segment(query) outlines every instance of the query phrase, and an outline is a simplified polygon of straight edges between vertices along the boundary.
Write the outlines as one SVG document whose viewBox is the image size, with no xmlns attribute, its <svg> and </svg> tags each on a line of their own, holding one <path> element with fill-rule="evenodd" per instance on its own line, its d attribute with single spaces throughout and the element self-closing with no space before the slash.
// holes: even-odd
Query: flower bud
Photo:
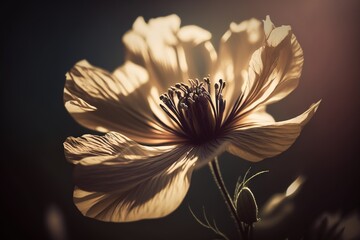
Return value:
<svg viewBox="0 0 360 240">
<path fill-rule="evenodd" d="M 245 223 L 250 225 L 255 222 L 257 222 L 258 209 L 254 195 L 248 187 L 243 187 L 238 194 L 236 205 L 237 213 L 240 220 L 241 221 Z"/>
</svg>

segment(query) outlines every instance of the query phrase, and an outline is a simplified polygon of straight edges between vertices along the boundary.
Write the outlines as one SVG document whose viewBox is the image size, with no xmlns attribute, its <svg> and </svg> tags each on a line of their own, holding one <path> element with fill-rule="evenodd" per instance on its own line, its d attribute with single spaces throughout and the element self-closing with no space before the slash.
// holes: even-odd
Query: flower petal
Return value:
<svg viewBox="0 0 360 240">
<path fill-rule="evenodd" d="M 123 37 L 123 42 L 125 45 L 127 53 L 126 59 L 134 62 L 142 66 L 148 70 L 150 79 L 157 88 L 162 92 L 175 83 L 183 78 L 181 70 L 178 63 L 178 58 L 177 49 L 178 41 L 176 37 L 176 33 L 179 29 L 180 25 L 180 18 L 176 15 L 169 15 L 169 16 L 152 19 L 150 19 L 148 24 L 144 21 L 143 17 L 139 17 L 133 24 L 133 30 L 126 33 Z"/>
<path fill-rule="evenodd" d="M 223 79 L 229 83 L 224 90 L 224 95 L 230 107 L 244 89 L 247 78 L 247 72 L 250 59 L 255 50 L 259 48 L 264 41 L 264 36 L 262 24 L 258 19 L 250 19 L 250 20 L 244 21 L 239 24 L 231 23 L 228 31 L 223 36 L 220 43 L 218 64 L 215 76 L 216 80 Z"/>
<path fill-rule="evenodd" d="M 197 26 L 193 25 L 188 25 L 190 26 L 185 26 L 180 29 L 177 35 L 180 42 L 180 47 L 178 48 L 179 56 L 179 63 L 181 68 L 184 73 L 186 79 L 191 78 L 193 79 L 198 78 L 206 77 L 211 74 L 214 68 L 217 58 L 217 54 L 215 49 L 210 41 L 211 37 L 211 33 Z"/>
<path fill-rule="evenodd" d="M 267 124 L 271 124 L 275 122 L 274 118 L 268 113 L 266 111 L 266 106 L 260 106 L 244 115 L 239 118 L 239 120 L 233 125 L 237 128 L 244 128 L 250 126 L 255 126 Z"/>
<path fill-rule="evenodd" d="M 91 66 L 87 61 L 81 61 L 74 66 L 66 75 L 66 82 L 64 92 L 64 100 L 66 108 L 75 120 L 84 126 L 93 130 L 104 132 L 113 131 L 122 132 L 132 139 L 143 143 L 154 144 L 171 141 L 174 137 L 157 122 L 153 114 L 153 110 L 154 106 L 150 107 L 150 101 L 154 96 L 150 95 L 151 87 L 146 70 L 139 66 L 131 62 L 127 61 L 123 66 L 119 68 L 112 74 L 104 70 Z M 164 114 L 160 110 L 158 114 Z"/>
<path fill-rule="evenodd" d="M 267 105 L 282 99 L 295 89 L 298 84 L 303 64 L 303 52 L 294 35 L 292 34 L 290 26 L 283 26 L 275 28 L 268 15 L 264 24 L 266 38 L 265 45 L 258 49 L 251 57 L 247 85 L 244 100 L 244 111 L 248 111 L 261 104 L 265 104 Z"/>
<path fill-rule="evenodd" d="M 191 174 L 198 157 L 188 146 L 147 147 L 140 145 L 118 133 L 112 132 L 102 137 L 87 135 L 80 138 L 69 138 L 64 144 L 66 156 L 69 160 L 77 163 L 75 167 L 74 176 L 76 187 L 74 191 L 74 201 L 79 210 L 86 216 L 105 221 L 119 222 L 132 221 L 149 218 L 158 218 L 169 214 L 179 206 L 187 192 L 190 182 Z"/>
<path fill-rule="evenodd" d="M 114 132 L 108 132 L 105 136 L 101 136 L 86 134 L 81 137 L 76 138 L 72 137 L 68 137 L 64 143 L 65 158 L 72 163 L 76 164 L 89 157 L 111 156 L 115 156 L 119 154 L 128 155 L 130 156 L 132 150 L 134 151 L 133 145 L 140 146 L 137 150 L 137 154 L 141 156 L 148 154 L 148 147 L 139 145 L 132 140 L 121 134 Z M 159 147 L 156 148 L 150 147 L 154 151 L 159 148 L 159 154 L 163 150 Z"/>
<path fill-rule="evenodd" d="M 151 18 L 147 24 L 141 16 L 135 22 L 132 30 L 126 33 L 123 38 L 127 53 L 126 59 L 134 62 L 142 66 L 148 70 L 150 79 L 160 92 L 165 92 L 171 86 L 178 82 L 186 81 L 190 78 L 199 78 L 204 77 L 210 74 L 216 59 L 216 52 L 210 41 L 211 35 L 208 31 L 196 26 L 187 26 L 180 28 L 180 18 L 174 14 L 169 16 L 152 19 Z"/>
<path fill-rule="evenodd" d="M 302 114 L 290 120 L 272 123 L 268 123 L 260 126 L 240 128 L 229 135 L 232 144 L 228 149 L 229 152 L 242 158 L 254 162 L 262 160 L 265 158 L 272 157 L 281 153 L 291 146 L 299 135 L 304 126 L 311 118 L 316 111 L 321 101 L 319 101 Z"/>
</svg>

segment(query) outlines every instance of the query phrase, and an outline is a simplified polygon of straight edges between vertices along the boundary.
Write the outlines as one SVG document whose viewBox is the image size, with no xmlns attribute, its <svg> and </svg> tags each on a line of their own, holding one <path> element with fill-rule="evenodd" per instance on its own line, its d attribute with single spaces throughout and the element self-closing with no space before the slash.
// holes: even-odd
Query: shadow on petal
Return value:
<svg viewBox="0 0 360 240">
<path fill-rule="evenodd" d="M 188 146 L 149 147 L 140 145 L 118 133 L 112 132 L 102 136 L 85 135 L 80 138 L 69 138 L 64 144 L 66 157 L 75 164 L 74 179 L 76 187 L 74 191 L 74 201 L 79 210 L 86 216 L 105 221 L 120 222 L 133 221 L 142 219 L 162 217 L 172 212 L 179 206 L 186 194 L 190 183 L 191 174 L 196 162 L 199 158 L 196 150 Z"/>
</svg>

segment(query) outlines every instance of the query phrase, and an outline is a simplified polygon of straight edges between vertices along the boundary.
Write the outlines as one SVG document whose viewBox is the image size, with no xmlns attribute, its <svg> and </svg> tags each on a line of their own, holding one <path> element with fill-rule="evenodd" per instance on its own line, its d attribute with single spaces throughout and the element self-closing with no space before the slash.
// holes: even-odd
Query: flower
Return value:
<svg viewBox="0 0 360 240">
<path fill-rule="evenodd" d="M 90 129 L 106 133 L 102 136 L 88 135 L 67 138 L 64 145 L 66 159 L 74 164 L 74 203 L 83 215 L 105 221 L 122 222 L 166 216 L 179 206 L 187 192 L 193 170 L 206 164 L 225 151 L 250 161 L 257 161 L 280 154 L 294 142 L 303 127 L 315 113 L 319 103 L 314 104 L 302 114 L 290 120 L 277 122 L 266 111 L 266 106 L 282 99 L 295 89 L 300 78 L 303 62 L 302 50 L 289 26 L 275 27 L 268 16 L 263 23 L 253 18 L 239 24 L 231 23 L 230 29 L 222 36 L 218 54 L 211 43 L 211 33 L 195 25 L 180 27 L 180 19 L 176 14 L 149 20 L 147 24 L 142 17 L 137 18 L 132 29 L 123 36 L 126 52 L 125 63 L 111 73 L 91 65 L 85 61 L 80 61 L 67 73 L 64 94 L 65 107 L 77 122 Z M 195 78 L 209 75 L 217 81 L 214 85 L 207 76 L 202 82 Z"/>
</svg>

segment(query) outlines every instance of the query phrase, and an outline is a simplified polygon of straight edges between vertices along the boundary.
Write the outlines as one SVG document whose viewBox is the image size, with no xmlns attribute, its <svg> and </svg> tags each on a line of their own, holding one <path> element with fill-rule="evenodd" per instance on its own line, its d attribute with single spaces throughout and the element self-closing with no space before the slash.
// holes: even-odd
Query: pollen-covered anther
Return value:
<svg viewBox="0 0 360 240">
<path fill-rule="evenodd" d="M 226 102 L 223 97 L 222 92 L 225 87 L 225 82 L 221 79 L 211 87 L 210 77 L 206 77 L 201 81 L 198 79 L 189 79 L 189 84 L 181 83 L 177 83 L 168 89 L 168 92 L 161 95 L 160 100 L 164 103 L 159 105 L 164 111 L 175 123 L 177 127 L 174 131 L 180 136 L 193 143 L 200 144 L 215 138 L 221 133 L 221 125 Z M 214 88 L 214 96 L 211 95 L 211 88 Z"/>
</svg>

